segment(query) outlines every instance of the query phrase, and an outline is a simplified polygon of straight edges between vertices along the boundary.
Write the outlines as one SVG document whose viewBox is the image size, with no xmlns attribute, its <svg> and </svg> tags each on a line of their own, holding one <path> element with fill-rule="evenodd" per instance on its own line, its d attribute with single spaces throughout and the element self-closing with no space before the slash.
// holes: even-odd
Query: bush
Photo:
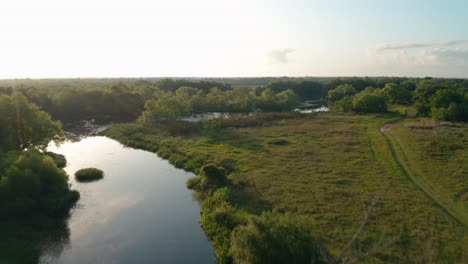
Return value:
<svg viewBox="0 0 468 264">
<path fill-rule="evenodd" d="M 215 190 L 224 186 L 227 184 L 227 177 L 226 177 L 224 169 L 219 168 L 216 166 L 212 164 L 208 164 L 208 165 L 203 166 L 201 170 L 200 171 L 200 178 L 201 176 L 200 185 L 201 189 L 205 191 L 208 190 Z"/>
<path fill-rule="evenodd" d="M 203 130 L 203 133 L 209 136 L 215 135 L 220 132 L 221 128 L 221 121 L 218 119 L 208 119 L 206 120 L 202 120 L 201 122 Z"/>
<path fill-rule="evenodd" d="M 186 183 L 187 188 L 194 190 L 198 190 L 200 186 L 200 184 L 201 178 L 196 176 L 195 177 L 189 178 Z"/>
<path fill-rule="evenodd" d="M 55 153 L 53 152 L 45 152 L 44 154 L 52 158 L 53 160 L 56 164 L 58 168 L 62 168 L 66 167 L 67 161 L 64 155 Z"/>
<path fill-rule="evenodd" d="M 216 190 L 212 195 L 205 198 L 202 203 L 202 217 L 201 222 L 204 230 L 209 239 L 211 240 L 216 250 L 216 255 L 218 263 L 231 263 L 230 248 L 231 231 L 237 226 L 241 224 L 246 224 L 245 215 L 231 205 L 231 191 L 227 187 L 223 187 Z"/>
<path fill-rule="evenodd" d="M 49 215 L 55 215 L 65 213 L 79 197 L 78 192 L 69 190 L 68 181 L 68 177 L 62 169 L 58 168 L 51 158 L 42 154 L 36 150 L 29 150 L 24 152 L 11 152 L 0 158 L 0 216 L 9 216 L 29 214 L 36 212 L 45 213 Z"/>
<path fill-rule="evenodd" d="M 342 112 L 351 112 L 353 109 L 353 99 L 351 96 L 347 96 L 337 101 L 327 103 L 332 110 Z"/>
<path fill-rule="evenodd" d="M 104 174 L 103 171 L 96 168 L 88 168 L 79 170 L 75 173 L 75 177 L 78 181 L 83 182 L 87 182 L 97 180 L 103 178 Z"/>
<path fill-rule="evenodd" d="M 269 213 L 263 213 L 262 215 L 252 217 L 247 225 L 237 226 L 231 234 L 231 251 L 234 263 L 311 263 L 314 259 L 316 263 L 320 263 L 318 251 L 314 245 L 314 241 L 308 228 L 302 224 L 302 221 L 288 214 L 284 215 Z"/>
</svg>

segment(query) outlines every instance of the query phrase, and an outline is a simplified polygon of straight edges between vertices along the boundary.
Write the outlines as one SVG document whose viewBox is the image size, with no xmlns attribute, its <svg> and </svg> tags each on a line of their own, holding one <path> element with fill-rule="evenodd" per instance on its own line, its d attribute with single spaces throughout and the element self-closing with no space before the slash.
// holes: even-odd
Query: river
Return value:
<svg viewBox="0 0 468 264">
<path fill-rule="evenodd" d="M 176 168 L 153 153 L 126 147 L 114 140 L 100 136 L 89 136 L 74 142 L 68 141 L 60 146 L 51 145 L 48 150 L 65 155 L 67 159 L 67 165 L 65 169 L 69 175 L 72 188 L 80 191 L 81 197 L 77 204 L 71 211 L 68 223 L 67 237 L 63 239 L 52 239 L 44 243 L 40 263 L 62 263 L 66 264 L 103 263 L 215 263 L 214 250 L 200 226 L 200 205 L 193 199 L 192 192 L 186 188 L 185 181 L 194 175 Z M 80 183 L 75 181 L 73 175 L 79 168 L 96 167 L 104 171 L 104 179 L 89 183 Z"/>
</svg>

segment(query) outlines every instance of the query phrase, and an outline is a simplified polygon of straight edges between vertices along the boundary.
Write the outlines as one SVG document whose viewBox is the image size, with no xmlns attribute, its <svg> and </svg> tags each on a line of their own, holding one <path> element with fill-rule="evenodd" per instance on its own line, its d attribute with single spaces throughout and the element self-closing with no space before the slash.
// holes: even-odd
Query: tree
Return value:
<svg viewBox="0 0 468 264">
<path fill-rule="evenodd" d="M 327 100 L 332 103 L 340 100 L 346 97 L 355 95 L 357 92 L 353 86 L 348 84 L 342 84 L 333 89 L 328 92 Z"/>
<path fill-rule="evenodd" d="M 427 80 L 423 80 L 418 83 L 414 92 L 415 107 L 417 112 L 418 117 L 419 116 L 427 116 L 429 115 L 431 110 L 430 107 L 429 102 L 430 98 L 437 90 L 441 89 L 441 87 L 436 81 L 429 79 L 425 79 Z"/>
<path fill-rule="evenodd" d="M 65 172 L 57 167 L 56 163 L 48 156 L 41 153 L 37 149 L 44 150 L 51 140 L 62 140 L 62 132 L 60 123 L 53 122 L 48 114 L 40 110 L 36 105 L 29 103 L 25 97 L 18 93 L 14 93 L 10 96 L 0 94 L 0 217 L 8 217 L 18 215 L 41 213 L 54 214 L 66 212 L 72 203 L 78 199 L 78 193 L 70 191 L 68 184 L 68 178 Z"/>
<path fill-rule="evenodd" d="M 29 103 L 25 97 L 19 93 L 15 93 L 10 96 L 4 95 L 0 95 L 0 149 L 4 151 L 17 150 L 21 150 L 33 147 L 44 149 L 51 140 L 61 140 L 63 136 L 60 123 L 52 121 L 49 115 L 39 109 L 36 105 Z"/>
<path fill-rule="evenodd" d="M 430 104 L 431 114 L 434 119 L 442 120 L 457 121 L 468 121 L 468 93 L 463 92 L 462 90 L 452 89 L 441 89 L 431 96 L 430 100 Z"/>
<path fill-rule="evenodd" d="M 36 150 L 27 150 L 29 151 L 19 152 L 13 151 L 1 157 L 0 172 L 0 215 L 7 217 L 8 216 L 29 214 L 37 212 L 44 212 L 51 215 L 64 213 L 69 209 L 70 205 L 77 200 L 79 196 L 76 191 L 70 191 L 68 184 L 68 177 L 64 171 L 58 168 L 52 159 Z"/>
<path fill-rule="evenodd" d="M 282 109 L 291 109 L 299 104 L 299 98 L 293 90 L 289 89 L 275 95 L 276 99 L 281 110 Z"/>
<path fill-rule="evenodd" d="M 411 92 L 399 85 L 394 83 L 387 83 L 383 89 L 382 88 L 383 93 L 387 98 L 390 103 L 395 104 L 408 104 L 411 102 L 412 98 L 411 99 L 412 95 Z"/>
<path fill-rule="evenodd" d="M 163 97 L 156 100 L 150 100 L 146 102 L 145 106 L 145 110 L 142 114 L 141 120 L 145 122 L 152 122 L 158 120 L 171 120 L 173 121 L 185 116 L 189 115 L 191 111 L 187 102 L 176 96 L 172 95 L 167 95 Z"/>
<path fill-rule="evenodd" d="M 355 96 L 352 103 L 354 111 L 360 113 L 379 113 L 387 111 L 387 106 L 385 98 L 382 94 L 377 91 L 369 90 L 366 89 Z"/>
</svg>

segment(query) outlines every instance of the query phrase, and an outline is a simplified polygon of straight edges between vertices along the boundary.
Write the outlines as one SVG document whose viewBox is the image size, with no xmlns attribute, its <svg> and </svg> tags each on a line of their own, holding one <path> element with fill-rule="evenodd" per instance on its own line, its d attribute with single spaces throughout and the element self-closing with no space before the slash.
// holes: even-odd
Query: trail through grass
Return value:
<svg viewBox="0 0 468 264">
<path fill-rule="evenodd" d="M 444 211 L 455 220 L 466 227 L 468 227 L 468 215 L 465 207 L 460 203 L 456 203 L 453 198 L 450 197 L 448 192 L 444 191 L 443 189 L 431 182 L 428 176 L 418 172 L 417 165 L 414 164 L 415 161 L 410 160 L 405 152 L 404 148 L 398 137 L 400 134 L 394 135 L 390 132 L 395 128 L 404 124 L 410 119 L 406 118 L 384 125 L 380 128 L 380 132 L 385 136 L 390 148 L 392 155 L 405 175 L 426 194 L 428 198 L 432 200 Z M 447 177 L 447 175 L 438 175 L 441 177 Z M 408 147 L 406 149 L 408 152 Z"/>
<path fill-rule="evenodd" d="M 321 113 L 315 115 L 273 119 L 249 125 L 238 125 L 234 122 L 229 126 L 221 128 L 217 133 L 207 134 L 196 132 L 186 135 L 175 135 L 160 127 L 149 128 L 131 124 L 113 126 L 106 134 L 128 145 L 154 151 L 177 166 L 196 172 L 204 164 L 213 163 L 227 169 L 232 198 L 230 202 L 234 211 L 249 215 L 257 215 L 265 211 L 281 214 L 287 213 L 303 217 L 313 228 L 315 236 L 321 238 L 325 246 L 336 256 L 352 238 L 363 220 L 363 208 L 369 205 L 375 197 L 379 198 L 366 226 L 359 238 L 344 254 L 354 256 L 364 263 L 423 263 L 432 260 L 451 263 L 463 262 L 467 240 L 465 235 L 466 227 L 453 219 L 428 197 L 425 191 L 413 183 L 404 173 L 391 150 L 387 137 L 397 126 L 389 132 L 382 133 L 378 130 L 384 125 L 402 118 L 400 114 L 370 115 L 359 115 L 328 113 Z M 400 234 L 404 229 L 403 240 L 392 244 L 365 258 L 365 253 L 373 250 L 375 245 L 391 239 Z M 457 171 L 460 162 L 466 161 L 466 157 L 457 154 L 449 166 L 437 164 L 443 168 Z M 423 159 L 420 164 L 433 163 L 432 159 Z M 459 186 L 453 192 L 458 193 L 465 187 Z M 467 150 L 456 150 L 463 154 Z M 454 184 L 439 182 L 450 186 Z M 454 128 L 458 134 L 460 128 Z M 229 244 L 229 235 L 225 239 Z M 226 250 L 220 246 L 217 250 Z"/>
</svg>

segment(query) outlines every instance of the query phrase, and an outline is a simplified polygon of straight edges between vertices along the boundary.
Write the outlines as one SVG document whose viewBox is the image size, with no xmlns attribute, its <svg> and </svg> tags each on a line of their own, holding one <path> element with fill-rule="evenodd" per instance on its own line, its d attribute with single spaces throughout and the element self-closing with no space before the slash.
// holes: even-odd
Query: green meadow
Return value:
<svg viewBox="0 0 468 264">
<path fill-rule="evenodd" d="M 426 119 L 406 119 L 385 132 L 379 130 L 384 125 L 401 119 L 405 116 L 399 113 L 359 115 L 329 112 L 305 115 L 291 114 L 259 114 L 250 118 L 237 118 L 218 121 L 215 127 L 190 124 L 161 124 L 154 126 L 136 124 L 122 124 L 111 127 L 105 134 L 127 145 L 156 152 L 176 166 L 199 174 L 202 165 L 213 164 L 225 171 L 229 184 L 217 190 L 198 187 L 197 182 L 189 182 L 189 187 L 194 188 L 202 205 L 202 225 L 215 247 L 219 262 L 227 262 L 238 259 L 237 252 L 238 239 L 236 229 L 255 221 L 261 213 L 270 212 L 272 218 L 287 215 L 309 228 L 312 237 L 318 238 L 329 253 L 344 262 L 364 262 L 369 263 L 392 262 L 396 263 L 409 262 L 419 263 L 436 262 L 461 263 L 466 257 L 466 192 L 467 188 L 466 125 L 448 123 L 428 126 Z M 407 166 L 418 175 L 422 175 L 427 186 L 437 186 L 437 192 L 427 191 L 425 186 L 408 176 Z M 230 194 L 220 203 L 212 202 L 221 190 Z M 438 144 L 443 138 L 445 143 Z"/>
</svg>

